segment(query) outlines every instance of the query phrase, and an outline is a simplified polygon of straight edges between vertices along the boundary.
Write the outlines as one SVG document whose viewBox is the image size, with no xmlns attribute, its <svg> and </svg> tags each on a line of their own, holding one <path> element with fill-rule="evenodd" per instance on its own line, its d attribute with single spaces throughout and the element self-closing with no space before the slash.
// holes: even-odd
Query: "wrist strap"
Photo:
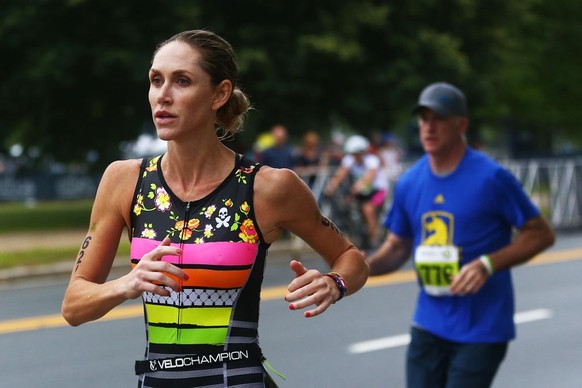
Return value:
<svg viewBox="0 0 582 388">
<path fill-rule="evenodd" d="M 479 257 L 479 260 L 482 262 L 486 269 L 490 277 L 494 272 L 494 270 L 491 259 L 490 258 L 488 255 L 483 255 Z"/>
<path fill-rule="evenodd" d="M 340 294 L 338 298 L 334 303 L 342 299 L 347 291 L 347 287 L 345 281 L 342 276 L 335 272 L 330 272 L 324 275 L 327 276 L 333 279 L 337 286 Z"/>
</svg>

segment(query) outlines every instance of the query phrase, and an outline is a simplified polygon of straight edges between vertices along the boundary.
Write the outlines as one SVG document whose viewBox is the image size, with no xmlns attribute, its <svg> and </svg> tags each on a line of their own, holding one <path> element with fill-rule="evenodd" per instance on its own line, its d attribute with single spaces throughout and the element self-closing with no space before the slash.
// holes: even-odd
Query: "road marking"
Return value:
<svg viewBox="0 0 582 388">
<path fill-rule="evenodd" d="M 348 352 L 354 354 L 358 354 L 393 348 L 407 346 L 410 341 L 410 334 L 402 334 L 393 336 L 359 342 L 353 344 L 348 347 Z M 537 309 L 516 313 L 514 316 L 514 321 L 516 324 L 520 324 L 532 322 L 551 318 L 553 315 L 552 311 L 548 309 Z"/>
<path fill-rule="evenodd" d="M 68 326 L 67 322 L 62 318 L 60 314 L 42 316 L 18 319 L 12 320 L 0 321 L 0 335 L 4 334 L 49 328 Z M 547 264 L 582 259 L 582 248 L 545 252 L 535 257 L 527 265 L 534 265 Z M 369 287 L 417 281 L 415 271 L 410 270 L 402 270 L 391 274 L 373 277 L 369 278 L 365 287 Z M 114 309 L 96 322 L 139 317 L 143 315 L 143 307 L 141 305 L 120 306 Z M 262 289 L 261 298 L 264 301 L 268 300 L 281 299 L 285 296 L 288 291 L 286 286 L 281 286 Z"/>
<path fill-rule="evenodd" d="M 551 251 L 545 252 L 536 256 L 525 265 L 528 266 L 534 266 L 582 259 L 582 248 L 573 248 L 575 249 L 570 249 L 555 251 Z M 366 286 L 380 286 L 388 284 L 404 283 L 416 281 L 416 274 L 414 270 L 402 270 L 385 275 L 369 277 Z"/>
<path fill-rule="evenodd" d="M 375 351 L 404 346 L 408 345 L 411 339 L 409 334 L 403 334 L 394 336 L 381 338 L 373 340 L 369 340 L 355 343 L 348 347 L 348 352 L 355 354 L 365 353 Z"/>
<path fill-rule="evenodd" d="M 515 314 L 514 319 L 515 324 L 520 324 L 532 322 L 552 318 L 553 314 L 552 310 L 546 309 L 537 309 L 535 310 L 531 310 Z"/>
</svg>

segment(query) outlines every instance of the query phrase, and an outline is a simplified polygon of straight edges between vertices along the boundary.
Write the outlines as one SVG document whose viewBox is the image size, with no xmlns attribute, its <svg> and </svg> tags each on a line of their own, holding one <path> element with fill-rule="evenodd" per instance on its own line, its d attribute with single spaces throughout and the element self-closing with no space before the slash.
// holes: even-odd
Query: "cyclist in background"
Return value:
<svg viewBox="0 0 582 388">
<path fill-rule="evenodd" d="M 325 195 L 332 196 L 344 180 L 349 177 L 352 182 L 349 192 L 358 201 L 358 205 L 366 225 L 366 241 L 362 242 L 361 249 L 369 249 L 377 246 L 379 240 L 378 229 L 378 216 L 388 189 L 388 181 L 383 172 L 380 158 L 369 151 L 370 143 L 366 137 L 359 135 L 354 135 L 348 138 L 344 146 L 344 154 L 340 166 L 324 190 Z"/>
</svg>

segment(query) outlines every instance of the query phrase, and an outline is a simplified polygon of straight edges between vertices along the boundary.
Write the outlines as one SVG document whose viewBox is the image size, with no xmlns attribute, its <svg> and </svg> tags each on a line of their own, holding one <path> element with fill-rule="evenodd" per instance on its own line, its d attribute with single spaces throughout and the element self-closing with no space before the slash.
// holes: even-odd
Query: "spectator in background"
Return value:
<svg viewBox="0 0 582 388">
<path fill-rule="evenodd" d="M 330 140 L 326 147 L 326 162 L 329 167 L 336 168 L 340 166 L 342 159 L 344 155 L 344 145 L 346 141 L 346 135 L 342 132 L 334 129 L 331 133 Z"/>
<path fill-rule="evenodd" d="M 391 192 L 402 171 L 402 165 L 401 161 L 402 153 L 395 141 L 394 135 L 387 133 L 381 135 L 379 145 L 376 154 L 380 157 L 382 164 L 382 169 L 389 183 L 388 191 Z"/>
<path fill-rule="evenodd" d="M 382 165 L 386 173 L 386 175 L 390 181 L 395 182 L 402 172 L 402 152 L 396 143 L 395 137 L 390 133 L 385 133 L 380 138 L 380 144 L 377 151 L 378 155 L 382 161 Z"/>
<path fill-rule="evenodd" d="M 261 156 L 261 162 L 268 166 L 275 168 L 284 168 L 293 169 L 293 151 L 288 142 L 288 132 L 285 126 L 280 124 L 278 124 L 271 128 L 271 134 L 274 142 L 273 146 L 264 150 Z"/>
<path fill-rule="evenodd" d="M 308 185 L 312 189 L 318 174 L 325 162 L 325 155 L 320 146 L 320 139 L 318 134 L 313 131 L 308 131 L 302 136 L 301 145 L 298 152 L 294 158 L 294 170 Z"/>
</svg>

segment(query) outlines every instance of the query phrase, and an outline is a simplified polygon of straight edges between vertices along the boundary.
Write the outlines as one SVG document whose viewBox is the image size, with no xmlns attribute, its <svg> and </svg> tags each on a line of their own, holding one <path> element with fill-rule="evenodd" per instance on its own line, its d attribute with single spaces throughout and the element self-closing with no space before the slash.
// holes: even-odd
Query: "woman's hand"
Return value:
<svg viewBox="0 0 582 388">
<path fill-rule="evenodd" d="M 302 309 L 312 305 L 317 307 L 307 311 L 303 314 L 307 318 L 316 316 L 322 313 L 339 298 L 339 291 L 334 280 L 316 270 L 309 270 L 302 265 L 302 263 L 293 259 L 290 263 L 290 267 L 295 273 L 295 278 L 288 286 L 289 293 L 286 295 L 285 300 L 290 303 L 288 307 L 292 310 Z"/>
<path fill-rule="evenodd" d="M 188 276 L 183 270 L 172 264 L 161 260 L 163 256 L 171 255 L 176 256 L 182 255 L 181 249 L 170 246 L 170 240 L 167 236 L 159 246 L 141 258 L 139 262 L 129 274 L 125 275 L 124 284 L 126 288 L 123 293 L 129 299 L 134 299 L 140 296 L 144 292 L 151 292 L 163 296 L 169 296 L 172 292 L 163 286 L 168 287 L 177 292 L 181 291 L 181 287 L 179 283 L 175 278 L 187 280 Z"/>
</svg>

